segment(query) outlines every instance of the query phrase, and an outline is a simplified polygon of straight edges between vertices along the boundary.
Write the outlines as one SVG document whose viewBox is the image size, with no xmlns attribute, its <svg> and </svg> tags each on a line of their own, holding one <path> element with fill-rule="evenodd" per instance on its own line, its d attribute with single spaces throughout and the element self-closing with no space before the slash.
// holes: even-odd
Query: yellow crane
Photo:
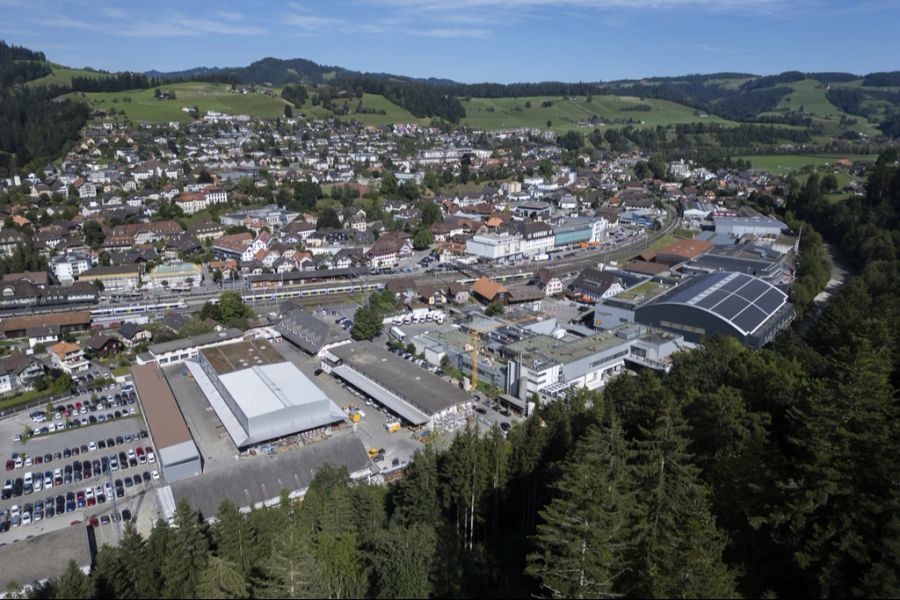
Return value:
<svg viewBox="0 0 900 600">
<path fill-rule="evenodd" d="M 476 391 L 478 382 L 479 356 L 479 340 L 480 332 L 473 328 L 472 335 L 473 344 L 472 357 L 472 363 L 471 386 L 472 391 Z"/>
</svg>

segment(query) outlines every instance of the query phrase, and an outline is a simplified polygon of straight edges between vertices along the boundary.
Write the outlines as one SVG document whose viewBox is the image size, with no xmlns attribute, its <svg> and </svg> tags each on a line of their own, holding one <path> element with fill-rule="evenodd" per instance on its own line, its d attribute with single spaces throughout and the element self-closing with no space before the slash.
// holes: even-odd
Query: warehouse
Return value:
<svg viewBox="0 0 900 600">
<path fill-rule="evenodd" d="M 773 340 L 775 336 L 792 321 L 794 313 L 785 293 L 764 280 L 746 274 L 733 272 L 715 272 L 690 279 L 666 293 L 635 309 L 635 321 L 648 326 L 657 327 L 682 335 L 687 341 L 697 342 L 707 335 L 721 334 L 736 337 L 749 347 L 759 347 Z"/>
<path fill-rule="evenodd" d="M 154 363 L 133 366 L 131 370 L 134 385 L 141 403 L 142 411 L 152 440 L 157 452 L 164 477 L 170 483 L 199 475 L 202 467 L 200 454 L 169 386 L 160 368 Z"/>
<path fill-rule="evenodd" d="M 441 430 L 453 426 L 466 410 L 470 398 L 465 392 L 411 362 L 404 360 L 369 341 L 331 348 L 324 353 L 322 364 L 323 368 L 374 399 L 412 425 Z"/>
<path fill-rule="evenodd" d="M 737 216 L 715 216 L 713 220 L 715 224 L 715 230 L 716 234 L 723 234 L 738 237 L 748 234 L 765 237 L 777 237 L 787 228 L 786 224 L 774 218 L 763 216 L 753 216 L 749 217 Z"/>
<path fill-rule="evenodd" d="M 157 493 L 162 516 L 167 520 L 172 520 L 178 501 L 185 500 L 206 519 L 214 518 L 224 498 L 228 499 L 244 513 L 257 507 L 278 505 L 282 491 L 286 491 L 291 498 L 301 497 L 308 488 L 317 471 L 325 465 L 346 467 L 351 479 L 355 481 L 366 481 L 372 472 L 370 459 L 358 436 L 342 435 L 317 443 L 274 455 L 240 461 L 228 469 L 214 470 L 199 477 L 158 488 Z"/>
<path fill-rule="evenodd" d="M 237 447 L 242 448 L 343 422 L 345 413 L 293 364 L 287 361 L 265 340 L 255 340 L 208 348 L 200 351 L 197 359 L 187 362 L 187 366 Z"/>
</svg>

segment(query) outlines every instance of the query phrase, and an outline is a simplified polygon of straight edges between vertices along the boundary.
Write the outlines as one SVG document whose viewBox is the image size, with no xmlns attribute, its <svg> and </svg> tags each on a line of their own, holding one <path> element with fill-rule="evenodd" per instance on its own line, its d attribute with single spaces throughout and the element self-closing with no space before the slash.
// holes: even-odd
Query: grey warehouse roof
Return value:
<svg viewBox="0 0 900 600">
<path fill-rule="evenodd" d="M 769 283 L 756 277 L 740 273 L 728 272 L 716 272 L 694 278 L 675 288 L 671 292 L 656 299 L 647 305 L 678 304 L 690 306 L 707 312 L 727 322 L 744 335 L 752 334 L 788 302 L 786 294 Z"/>
<path fill-rule="evenodd" d="M 338 357 L 347 365 L 388 390 L 428 416 L 434 415 L 454 406 L 467 402 L 469 398 L 466 393 L 427 371 L 408 361 L 402 359 L 371 342 L 362 342 L 331 348 L 328 352 Z"/>
<path fill-rule="evenodd" d="M 185 499 L 207 519 L 215 515 L 223 499 L 227 498 L 239 507 L 246 507 L 277 499 L 284 488 L 290 492 L 305 491 L 314 477 L 316 470 L 325 465 L 345 466 L 351 475 L 369 468 L 370 462 L 366 451 L 358 437 L 348 434 L 272 456 L 239 461 L 228 468 L 205 473 L 200 476 L 172 483 L 170 487 L 174 502 Z"/>
</svg>

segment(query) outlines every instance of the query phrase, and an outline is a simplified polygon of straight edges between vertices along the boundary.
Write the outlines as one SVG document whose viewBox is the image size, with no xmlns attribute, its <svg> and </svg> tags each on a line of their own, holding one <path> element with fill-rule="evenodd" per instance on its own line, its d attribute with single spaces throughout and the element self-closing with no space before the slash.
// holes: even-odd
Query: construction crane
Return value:
<svg viewBox="0 0 900 600">
<path fill-rule="evenodd" d="M 474 392 L 477 390 L 478 380 L 479 360 L 479 343 L 480 331 L 473 329 L 472 334 L 473 347 L 472 354 L 472 361 L 471 388 Z"/>
</svg>

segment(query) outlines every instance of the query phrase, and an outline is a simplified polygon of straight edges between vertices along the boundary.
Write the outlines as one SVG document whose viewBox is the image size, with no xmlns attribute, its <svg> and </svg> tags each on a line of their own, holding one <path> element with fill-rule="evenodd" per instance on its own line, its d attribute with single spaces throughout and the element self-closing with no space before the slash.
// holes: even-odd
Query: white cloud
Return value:
<svg viewBox="0 0 900 600">
<path fill-rule="evenodd" d="M 484 38 L 489 37 L 492 32 L 486 29 L 460 28 L 431 28 L 423 30 L 408 30 L 407 32 L 413 35 L 425 37 L 444 38 Z"/>
<path fill-rule="evenodd" d="M 229 11 L 218 10 L 214 12 L 217 16 L 223 20 L 233 22 L 240 22 L 245 20 L 247 18 L 242 14 L 237 12 Z"/>
<path fill-rule="evenodd" d="M 331 28 L 344 22 L 340 19 L 330 17 L 302 14 L 292 14 L 284 15 L 281 21 L 286 24 L 308 30 Z"/>
</svg>

